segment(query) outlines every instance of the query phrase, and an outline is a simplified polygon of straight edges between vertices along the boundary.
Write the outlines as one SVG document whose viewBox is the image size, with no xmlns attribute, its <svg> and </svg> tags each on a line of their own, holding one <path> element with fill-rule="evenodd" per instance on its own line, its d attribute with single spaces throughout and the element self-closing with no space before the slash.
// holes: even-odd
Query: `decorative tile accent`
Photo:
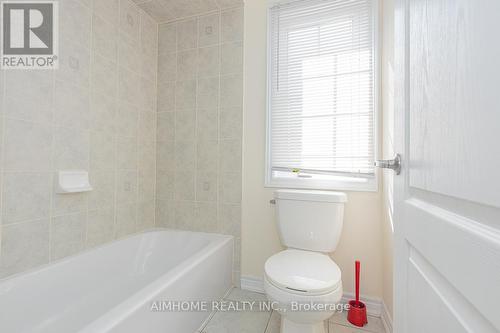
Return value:
<svg viewBox="0 0 500 333">
<path fill-rule="evenodd" d="M 198 32 L 198 42 L 200 47 L 202 47 L 214 45 L 218 45 L 220 40 L 220 16 L 217 14 L 212 14 L 208 15 L 199 17 Z"/>
<path fill-rule="evenodd" d="M 55 73 L 56 79 L 66 81 L 82 87 L 88 88 L 90 75 L 90 49 L 70 39 L 71 40 L 63 40 L 60 47 L 59 64 L 59 68 Z"/>
</svg>

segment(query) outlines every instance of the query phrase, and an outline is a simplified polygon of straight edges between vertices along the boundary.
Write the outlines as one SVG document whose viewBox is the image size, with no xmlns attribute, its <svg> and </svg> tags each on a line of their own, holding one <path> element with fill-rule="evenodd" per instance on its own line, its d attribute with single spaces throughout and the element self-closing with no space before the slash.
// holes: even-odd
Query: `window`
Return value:
<svg viewBox="0 0 500 333">
<path fill-rule="evenodd" d="M 267 166 L 266 186 L 305 188 L 357 190 L 376 190 L 376 180 L 374 167 L 375 149 L 376 88 L 375 55 L 375 0 L 299 0 L 271 7 L 269 15 L 268 98 Z"/>
</svg>

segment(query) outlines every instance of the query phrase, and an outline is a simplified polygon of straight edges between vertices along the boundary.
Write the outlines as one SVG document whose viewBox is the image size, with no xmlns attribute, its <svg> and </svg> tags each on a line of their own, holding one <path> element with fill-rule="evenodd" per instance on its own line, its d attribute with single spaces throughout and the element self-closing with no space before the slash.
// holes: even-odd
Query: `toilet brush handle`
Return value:
<svg viewBox="0 0 500 333">
<path fill-rule="evenodd" d="M 356 286 L 355 292 L 356 290 L 356 303 L 359 304 L 359 292 L 360 274 L 360 261 L 356 261 L 355 264 L 355 268 L 356 280 L 355 282 Z"/>
</svg>

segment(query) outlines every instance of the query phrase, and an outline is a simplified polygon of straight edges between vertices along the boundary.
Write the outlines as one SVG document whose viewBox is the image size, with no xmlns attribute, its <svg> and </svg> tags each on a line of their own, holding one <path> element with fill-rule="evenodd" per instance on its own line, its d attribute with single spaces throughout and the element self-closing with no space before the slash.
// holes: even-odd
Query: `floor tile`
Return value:
<svg viewBox="0 0 500 333">
<path fill-rule="evenodd" d="M 280 333 L 280 325 L 281 319 L 279 313 L 275 311 L 272 312 L 272 313 L 266 329 L 265 333 Z"/>
<path fill-rule="evenodd" d="M 347 319 L 347 312 L 339 312 L 330 318 L 330 323 L 344 326 L 360 330 L 361 332 L 384 333 L 383 325 L 381 319 L 376 317 L 368 316 L 368 324 L 363 327 L 357 327 L 349 323 Z M 348 332 L 350 331 L 345 331 Z M 353 331 L 356 332 L 358 331 Z"/>
<path fill-rule="evenodd" d="M 214 316 L 203 330 L 203 333 L 264 333 L 270 317 L 271 313 L 267 312 L 254 312 L 249 311 L 245 312 L 217 312 Z"/>
<path fill-rule="evenodd" d="M 246 291 L 238 288 L 234 288 L 225 298 L 226 300 L 241 301 L 267 301 L 267 298 L 265 294 L 258 293 L 254 292 Z"/>
<path fill-rule="evenodd" d="M 199 333 L 280 333 L 280 315 L 276 311 L 270 312 L 259 311 L 257 306 L 255 306 L 256 310 L 241 311 L 219 312 L 215 313 L 208 323 Z M 326 333 L 385 333 L 382 322 L 380 318 L 368 316 L 368 325 L 361 328 L 354 326 L 347 321 L 347 312 L 342 312 L 334 315 L 329 321 Z M 225 297 L 225 301 L 246 302 L 258 302 L 267 300 L 266 295 L 242 290 L 238 288 L 235 288 Z"/>
<path fill-rule="evenodd" d="M 329 331 L 328 333 L 363 333 L 367 332 L 365 331 L 351 327 L 344 326 L 340 325 L 334 324 L 330 322 Z"/>
<path fill-rule="evenodd" d="M 273 311 L 266 330 L 265 333 L 280 333 L 281 319 L 281 317 L 279 313 L 275 311 Z M 325 333 L 331 333 L 330 328 L 330 323 L 325 323 Z M 362 332 L 365 333 L 367 332 Z"/>
</svg>

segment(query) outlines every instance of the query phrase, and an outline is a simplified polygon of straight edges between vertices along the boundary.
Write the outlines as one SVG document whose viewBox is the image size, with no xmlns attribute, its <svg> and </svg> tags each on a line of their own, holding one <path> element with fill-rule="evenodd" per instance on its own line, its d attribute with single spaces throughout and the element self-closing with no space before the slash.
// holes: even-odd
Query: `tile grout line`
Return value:
<svg viewBox="0 0 500 333">
<path fill-rule="evenodd" d="M 160 27 L 158 23 L 154 19 L 156 26 L 156 32 L 155 67 L 156 71 L 155 80 L 155 99 L 154 103 L 155 111 L 154 109 L 155 125 L 155 132 L 153 140 L 154 148 L 155 161 L 154 162 L 154 198 L 153 221 L 153 225 L 155 228 L 159 227 L 157 219 L 158 201 L 157 193 L 158 185 L 157 187 L 158 175 L 158 165 L 157 167 L 158 159 L 158 131 L 159 109 L 158 105 L 159 101 L 159 40 L 160 42 L 159 31 Z"/>
<path fill-rule="evenodd" d="M 136 184 L 135 203 L 135 210 L 134 233 L 139 232 L 138 228 L 139 220 L 139 208 L 141 204 L 139 197 L 139 159 L 140 129 L 142 120 L 144 115 L 145 110 L 143 109 L 144 105 L 142 105 L 144 102 L 143 97 L 144 91 L 142 91 L 143 87 L 139 86 L 140 95 L 141 101 L 141 108 L 138 110 L 138 114 L 136 118 L 137 122 L 137 133 L 135 140 L 135 144 L 136 148 L 135 155 L 136 172 L 135 179 Z M 141 52 L 139 52 L 138 57 L 142 57 L 143 50 L 142 49 L 143 27 L 143 18 L 140 12 L 140 8 L 135 4 L 131 4 L 138 8 L 139 28 L 139 35 L 137 47 L 140 48 Z M 139 73 L 139 84 L 142 85 L 143 76 L 142 69 L 138 69 Z M 142 60 L 141 65 L 142 67 Z"/>
<path fill-rule="evenodd" d="M 49 226 L 48 235 L 48 263 L 52 262 L 53 257 L 52 248 L 52 222 L 54 215 L 54 211 L 55 191 L 54 184 L 56 180 L 55 173 L 55 128 L 56 124 L 55 115 L 56 85 L 56 75 L 53 73 L 51 73 L 52 78 L 52 90 L 51 113 L 51 120 L 50 124 L 51 130 L 51 150 L 50 167 L 51 173 L 49 177 L 50 181 L 49 189 L 50 187 L 49 205 L 48 228 Z M 60 60 L 60 53 L 59 58 Z"/>
<path fill-rule="evenodd" d="M 221 203 L 221 186 L 220 182 L 222 177 L 220 169 L 220 155 L 221 151 L 220 142 L 220 124 L 221 102 L 221 72 L 222 56 L 221 51 L 222 29 L 222 12 L 220 9 L 217 11 L 218 19 L 218 32 L 217 30 L 218 38 L 217 42 L 218 52 L 218 66 L 219 66 L 217 78 L 218 79 L 217 106 L 217 159 L 216 184 L 214 184 L 216 188 L 216 199 L 217 221 L 216 219 L 217 230 L 218 232 L 219 221 L 221 213 L 220 211 Z M 234 266 L 231 273 L 232 275 L 232 283 L 234 286 Z M 234 243 L 233 246 L 233 255 L 232 262 L 234 262 Z"/>
<path fill-rule="evenodd" d="M 90 3 L 90 31 L 89 54 L 89 81 L 89 110 L 88 114 L 91 114 L 90 110 L 92 109 L 93 96 L 92 92 L 93 88 L 92 78 L 93 74 L 94 60 L 94 9 L 94 1 L 92 0 Z M 90 177 L 92 174 L 91 165 L 92 133 L 91 125 L 89 119 L 88 130 L 88 154 L 87 158 L 89 183 L 90 181 Z M 89 199 L 90 193 L 87 197 L 87 205 L 85 221 L 85 233 L 83 243 L 83 249 L 87 249 L 88 245 L 89 219 L 89 215 L 90 207 Z"/>
<path fill-rule="evenodd" d="M 2 72 L 0 86 L 2 88 L 0 92 L 0 104 L 2 112 L 1 113 L 1 117 L 2 117 L 0 126 L 2 130 L 1 133 L 1 140 L 0 145 L 1 149 L 0 154 L 0 161 L 1 165 L 0 170 L 0 264 L 3 262 L 2 257 L 2 242 L 4 229 L 3 218 L 4 207 L 3 202 L 4 198 L 3 194 L 4 190 L 4 181 L 5 175 L 3 166 L 4 166 L 5 156 L 5 117 L 6 95 L 6 77 L 7 73 L 4 69 L 0 69 Z"/>
<path fill-rule="evenodd" d="M 195 77 L 195 97 L 194 126 L 193 124 L 194 130 L 194 191 L 195 213 L 194 222 L 199 223 L 198 217 L 200 213 L 199 209 L 198 198 L 198 134 L 198 115 L 199 103 L 198 99 L 199 79 L 198 75 L 199 69 L 199 29 L 200 25 L 199 18 L 198 16 L 193 20 L 196 20 L 196 34 L 195 32 L 196 39 L 195 43 L 196 47 L 196 64 L 197 62 Z M 198 230 L 200 226 L 196 226 Z M 177 67 L 177 71 L 179 70 Z"/>
<path fill-rule="evenodd" d="M 269 326 L 270 328 L 271 319 L 274 311 L 273 309 L 270 313 L 270 316 L 268 320 L 265 328 L 263 333 L 267 333 L 268 331 Z"/>
<path fill-rule="evenodd" d="M 116 127 L 113 134 L 113 170 L 114 177 L 113 194 L 113 200 L 114 204 L 113 211 L 113 221 L 112 240 L 115 240 L 117 237 L 117 222 L 118 202 L 117 198 L 118 184 L 118 131 Z M 120 23 L 122 12 L 122 1 L 118 1 L 118 15 L 116 25 L 115 35 L 116 41 L 116 53 L 115 57 L 117 78 L 116 79 L 116 88 L 114 101 L 115 105 L 114 114 L 114 122 L 116 123 L 117 119 L 119 115 L 120 105 L 119 97 L 121 72 L 120 67 L 120 51 L 119 44 L 120 28 Z"/>
</svg>

